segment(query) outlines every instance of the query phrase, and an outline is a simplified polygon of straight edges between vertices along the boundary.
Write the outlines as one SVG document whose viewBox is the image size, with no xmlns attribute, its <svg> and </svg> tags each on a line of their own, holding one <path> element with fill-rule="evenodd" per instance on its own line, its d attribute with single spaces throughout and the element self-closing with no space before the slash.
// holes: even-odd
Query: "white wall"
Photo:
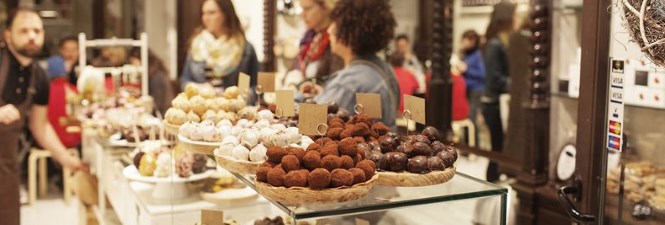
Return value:
<svg viewBox="0 0 665 225">
<path fill-rule="evenodd" d="M 175 0 L 164 0 L 160 1 L 148 0 L 144 0 L 144 13 L 145 17 L 143 22 L 145 31 L 148 35 L 149 48 L 159 57 L 163 60 L 169 71 L 169 77 L 172 79 L 176 79 L 179 72 L 177 69 L 177 19 L 176 4 Z"/>
<path fill-rule="evenodd" d="M 234 5 L 239 18 L 240 18 L 243 28 L 245 28 L 245 33 L 248 40 L 254 47 L 256 53 L 259 61 L 263 61 L 264 56 L 263 51 L 263 0 L 233 0 Z"/>
</svg>

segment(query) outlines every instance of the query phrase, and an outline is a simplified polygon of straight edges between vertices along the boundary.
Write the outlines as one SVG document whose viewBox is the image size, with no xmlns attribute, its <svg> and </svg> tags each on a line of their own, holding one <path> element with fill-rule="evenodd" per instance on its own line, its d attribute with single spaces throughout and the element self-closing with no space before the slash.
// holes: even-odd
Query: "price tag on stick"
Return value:
<svg viewBox="0 0 665 225">
<path fill-rule="evenodd" d="M 294 101 L 294 94 L 293 90 L 278 90 L 275 92 L 276 96 L 276 107 L 277 105 L 276 113 L 278 117 L 291 117 L 295 116 Z"/>
<path fill-rule="evenodd" d="M 356 105 L 354 109 L 357 114 L 364 114 L 372 118 L 376 118 L 381 119 L 382 117 L 382 106 L 381 99 L 379 94 L 367 93 L 356 93 Z"/>
<path fill-rule="evenodd" d="M 301 103 L 303 104 L 299 104 L 299 121 L 298 125 L 300 133 L 306 135 L 324 135 L 327 131 L 327 112 L 328 106 L 315 104 Z"/>
<path fill-rule="evenodd" d="M 263 93 L 270 92 L 275 92 L 275 77 L 276 77 L 275 73 L 269 72 L 259 72 L 258 75 L 258 85 L 260 85 L 262 94 Z"/>
<path fill-rule="evenodd" d="M 205 209 L 201 211 L 201 223 L 207 225 L 224 225 L 224 216 L 222 211 L 210 210 L 205 210 Z"/>
<path fill-rule="evenodd" d="M 422 98 L 417 97 L 410 95 L 404 95 L 404 111 L 403 116 L 407 118 L 405 119 L 410 119 L 418 123 L 424 124 L 426 123 L 425 112 L 425 100 Z"/>
<path fill-rule="evenodd" d="M 250 84 L 250 76 L 244 73 L 240 72 L 239 74 L 238 83 L 238 88 L 241 94 L 247 94 L 249 90 Z"/>
</svg>

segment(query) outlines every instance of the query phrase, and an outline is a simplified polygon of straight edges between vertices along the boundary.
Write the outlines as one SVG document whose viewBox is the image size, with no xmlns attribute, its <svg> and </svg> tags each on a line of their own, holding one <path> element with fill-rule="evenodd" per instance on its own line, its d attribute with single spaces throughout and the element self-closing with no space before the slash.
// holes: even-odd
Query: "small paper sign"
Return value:
<svg viewBox="0 0 665 225">
<path fill-rule="evenodd" d="M 261 87 L 261 90 L 263 93 L 268 92 L 274 92 L 275 90 L 275 77 L 276 77 L 275 73 L 269 72 L 259 72 L 258 75 L 258 85 L 262 86 Z"/>
<path fill-rule="evenodd" d="M 238 81 L 238 86 L 240 93 L 244 94 L 247 93 L 248 93 L 250 85 L 250 76 L 240 71 Z"/>
<path fill-rule="evenodd" d="M 407 116 L 407 119 L 410 119 L 418 123 L 424 124 L 426 123 L 425 114 L 425 100 L 422 98 L 417 97 L 410 95 L 404 95 L 404 111 L 405 111 L 404 115 Z"/>
<path fill-rule="evenodd" d="M 275 92 L 276 96 L 276 105 L 277 107 L 276 112 L 277 116 L 282 117 L 291 117 L 295 116 L 294 101 L 294 94 L 293 90 L 278 90 Z"/>
<path fill-rule="evenodd" d="M 323 105 L 303 103 L 299 105 L 299 121 L 298 125 L 300 133 L 306 135 L 319 135 L 319 132 L 325 133 L 325 127 L 327 123 L 327 113 L 328 105 Z"/>
<path fill-rule="evenodd" d="M 355 224 L 358 225 L 370 225 L 369 221 L 363 220 L 364 219 L 355 218 Z"/>
<path fill-rule="evenodd" d="M 356 106 L 355 110 L 360 114 L 364 114 L 370 117 L 375 118 L 382 119 L 382 106 L 381 99 L 379 94 L 365 93 L 356 93 Z"/>
<path fill-rule="evenodd" d="M 206 225 L 224 225 L 224 216 L 222 211 L 210 210 L 205 210 L 205 209 L 201 211 L 201 224 Z"/>
</svg>

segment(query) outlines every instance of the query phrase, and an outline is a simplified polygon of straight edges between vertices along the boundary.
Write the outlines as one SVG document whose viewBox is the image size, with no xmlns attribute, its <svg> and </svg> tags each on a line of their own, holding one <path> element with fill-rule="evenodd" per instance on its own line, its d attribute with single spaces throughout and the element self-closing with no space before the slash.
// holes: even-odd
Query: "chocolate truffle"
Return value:
<svg viewBox="0 0 665 225">
<path fill-rule="evenodd" d="M 365 173 L 362 169 L 356 168 L 352 168 L 348 170 L 352 174 L 354 178 L 353 180 L 353 184 L 355 184 L 362 183 L 366 181 Z"/>
<path fill-rule="evenodd" d="M 431 156 L 432 154 L 432 150 L 430 146 L 429 145 L 422 142 L 417 142 L 413 144 L 413 153 L 414 155 L 427 156 Z"/>
<path fill-rule="evenodd" d="M 396 172 L 400 172 L 405 170 L 407 169 L 408 157 L 406 154 L 399 152 L 389 152 L 383 155 L 386 159 L 385 162 L 390 171 Z"/>
<path fill-rule="evenodd" d="M 263 162 L 260 166 L 261 167 L 267 167 L 272 168 L 276 166 L 277 164 L 273 162 L 269 161 L 267 161 Z"/>
<path fill-rule="evenodd" d="M 352 137 L 352 133 L 351 132 L 352 128 L 346 128 L 340 135 L 340 139 L 344 139 L 347 138 Z"/>
<path fill-rule="evenodd" d="M 329 122 L 329 126 L 332 130 L 332 128 L 338 128 L 342 130 L 342 131 L 344 130 L 344 126 L 346 126 L 342 123 L 344 122 L 334 121 L 330 123 Z M 340 133 L 341 135 L 341 130 Z"/>
<path fill-rule="evenodd" d="M 343 120 L 344 121 L 348 121 L 350 119 L 351 115 L 351 113 L 347 110 L 344 108 L 340 108 L 337 114 L 337 116 Z"/>
<path fill-rule="evenodd" d="M 356 136 L 352 138 L 357 142 L 355 143 L 365 143 L 366 141 L 364 137 L 360 136 Z"/>
<path fill-rule="evenodd" d="M 308 177 L 309 173 L 310 173 L 309 170 L 305 169 L 301 169 L 297 171 L 303 175 L 303 176 Z"/>
<path fill-rule="evenodd" d="M 428 164 L 429 170 L 434 171 L 441 171 L 445 169 L 446 167 L 443 161 L 440 157 L 436 156 L 432 156 L 428 158 Z"/>
<path fill-rule="evenodd" d="M 434 141 L 431 146 L 432 148 L 433 154 L 435 155 L 442 151 L 444 151 L 446 147 L 447 146 L 439 141 Z"/>
<path fill-rule="evenodd" d="M 284 185 L 284 177 L 286 174 L 286 172 L 280 167 L 275 167 L 268 172 L 267 176 L 267 180 L 270 185 L 277 187 L 279 187 Z"/>
<path fill-rule="evenodd" d="M 398 147 L 400 143 L 398 139 L 397 138 L 386 135 L 379 137 L 379 141 L 382 152 L 384 152 L 384 153 L 393 151 Z"/>
<path fill-rule="evenodd" d="M 357 153 L 364 155 L 362 156 L 369 156 L 371 154 L 371 150 L 372 150 L 367 143 L 359 143 L 356 145 Z"/>
<path fill-rule="evenodd" d="M 329 171 L 323 168 L 317 168 L 310 172 L 308 178 L 309 187 L 313 189 L 322 189 L 326 188 L 330 185 L 331 179 L 331 175 Z"/>
<path fill-rule="evenodd" d="M 328 105 L 328 113 L 335 114 L 339 111 L 339 105 L 335 102 L 333 102 Z"/>
<path fill-rule="evenodd" d="M 455 162 L 455 158 L 454 157 L 451 153 L 446 151 L 443 151 L 439 153 L 438 152 L 437 157 L 438 157 L 442 159 L 443 163 L 444 164 L 446 168 L 453 166 L 454 162 Z"/>
<path fill-rule="evenodd" d="M 384 135 L 385 136 L 386 136 L 394 138 L 399 138 L 399 135 L 397 133 L 393 132 L 389 132 Z"/>
<path fill-rule="evenodd" d="M 334 170 L 335 169 L 340 168 L 342 163 L 341 159 L 337 156 L 332 155 L 328 155 L 324 157 L 323 157 L 321 161 L 321 166 L 326 169 L 330 171 Z"/>
<path fill-rule="evenodd" d="M 326 137 L 323 137 L 318 139 L 314 142 L 316 143 L 320 145 L 320 146 L 324 146 L 328 143 L 334 141 L 330 138 Z"/>
<path fill-rule="evenodd" d="M 207 165 L 208 159 L 206 155 L 200 154 L 194 154 L 193 157 L 194 160 L 192 164 L 192 170 L 194 174 L 199 174 L 205 172 L 207 169 Z"/>
<path fill-rule="evenodd" d="M 358 153 L 356 144 L 357 144 L 355 139 L 350 137 L 342 140 L 338 143 L 339 147 L 339 153 L 343 155 L 354 156 Z"/>
<path fill-rule="evenodd" d="M 367 115 L 365 114 L 359 114 L 361 115 L 357 115 L 350 119 L 349 123 L 354 124 L 364 123 L 365 125 L 369 125 L 373 124 L 373 119 Z"/>
<path fill-rule="evenodd" d="M 344 124 L 345 122 L 344 120 L 338 117 L 332 116 L 334 117 L 330 117 L 328 121 L 328 124 L 339 123 Z"/>
<path fill-rule="evenodd" d="M 272 146 L 273 147 L 268 147 L 266 154 L 268 158 L 271 162 L 279 164 L 284 156 L 288 154 L 288 151 L 285 149 L 280 147 Z"/>
<path fill-rule="evenodd" d="M 363 123 L 356 123 L 351 130 L 351 135 L 354 136 L 369 136 L 370 134 L 370 129 L 367 124 Z"/>
<path fill-rule="evenodd" d="M 331 172 L 331 187 L 335 188 L 345 186 L 351 186 L 353 185 L 354 177 L 352 173 L 345 169 L 336 169 Z"/>
<path fill-rule="evenodd" d="M 313 170 L 321 167 L 321 154 L 315 151 L 308 151 L 303 158 L 303 165 L 306 169 Z"/>
<path fill-rule="evenodd" d="M 373 161 L 368 160 L 364 160 L 356 164 L 356 168 L 362 169 L 365 174 L 365 178 L 369 180 L 370 179 L 374 176 L 377 166 Z"/>
<path fill-rule="evenodd" d="M 439 134 L 438 130 L 435 128 L 431 126 L 427 126 L 421 133 L 421 134 L 429 138 L 430 141 L 434 141 L 438 138 Z"/>
<path fill-rule="evenodd" d="M 369 141 L 365 143 L 372 149 L 372 150 L 376 148 L 380 148 L 380 145 L 378 141 Z"/>
<path fill-rule="evenodd" d="M 428 172 L 428 167 L 429 169 L 428 162 L 428 158 L 424 156 L 420 155 L 409 159 L 407 167 L 409 172 L 414 173 L 424 173 Z"/>
<path fill-rule="evenodd" d="M 327 130 L 326 136 L 334 140 L 339 140 L 340 138 L 340 136 L 344 129 L 342 128 L 334 127 Z"/>
<path fill-rule="evenodd" d="M 384 135 L 390 131 L 390 128 L 385 125 L 385 124 L 381 122 L 378 122 L 373 125 L 372 124 L 371 130 L 373 131 L 380 136 L 383 135 Z"/>
<path fill-rule="evenodd" d="M 258 181 L 266 183 L 268 182 L 267 179 L 269 171 L 273 169 L 271 167 L 263 166 L 258 168 L 256 175 Z"/>
<path fill-rule="evenodd" d="M 408 156 L 414 156 L 415 154 L 414 150 L 414 146 L 411 144 L 407 142 L 402 142 L 396 149 L 397 152 L 401 152 L 407 155 Z"/>
<path fill-rule="evenodd" d="M 369 157 L 366 158 L 374 162 L 378 165 L 379 163 L 379 161 L 383 155 L 380 151 L 373 151 Z"/>
<path fill-rule="evenodd" d="M 307 186 L 307 176 L 303 175 L 302 171 L 298 171 L 294 170 L 287 173 L 284 177 L 284 186 L 288 188 L 291 187 L 303 187 Z"/>
<path fill-rule="evenodd" d="M 307 151 L 320 151 L 321 145 L 320 145 L 317 143 L 312 143 L 307 147 Z"/>
<path fill-rule="evenodd" d="M 320 153 L 322 157 L 329 155 L 339 156 L 338 145 L 334 143 L 329 143 L 321 148 Z"/>
<path fill-rule="evenodd" d="M 456 148 L 452 146 L 447 146 L 444 151 L 448 152 L 449 153 L 453 156 L 453 161 L 456 161 L 458 157 L 458 153 L 457 148 Z"/>
<path fill-rule="evenodd" d="M 417 135 L 415 135 L 411 136 L 412 140 L 416 142 L 420 142 L 424 143 L 428 145 L 432 144 L 431 143 L 430 139 L 426 136 L 421 134 Z"/>
<path fill-rule="evenodd" d="M 281 165 L 283 169 L 287 172 L 289 172 L 295 170 L 300 170 L 300 162 L 296 156 L 294 155 L 288 155 L 283 157 Z"/>
<path fill-rule="evenodd" d="M 365 157 L 363 157 L 363 154 L 359 153 L 355 156 L 357 157 L 353 157 L 354 165 L 361 161 L 365 159 Z"/>
<path fill-rule="evenodd" d="M 347 155 L 344 155 L 340 157 L 341 161 L 341 168 L 348 169 L 353 168 L 355 164 L 353 158 Z"/>
<path fill-rule="evenodd" d="M 302 160 L 305 154 L 305 152 L 302 148 L 294 147 L 289 147 L 287 151 L 288 151 L 288 155 L 293 155 L 297 157 L 299 161 L 303 162 L 302 161 Z"/>
</svg>

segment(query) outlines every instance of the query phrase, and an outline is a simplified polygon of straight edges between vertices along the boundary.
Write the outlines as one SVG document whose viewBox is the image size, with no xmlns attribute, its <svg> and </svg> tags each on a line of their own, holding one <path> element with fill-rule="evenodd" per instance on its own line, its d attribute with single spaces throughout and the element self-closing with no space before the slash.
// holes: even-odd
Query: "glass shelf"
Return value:
<svg viewBox="0 0 665 225">
<path fill-rule="evenodd" d="M 455 176 L 449 181 L 443 184 L 419 187 L 391 187 L 375 185 L 368 195 L 362 199 L 340 203 L 308 205 L 297 207 L 287 206 L 268 198 L 266 198 L 281 210 L 296 220 L 310 219 L 328 217 L 333 217 L 373 212 L 406 207 L 448 202 L 459 200 L 472 199 L 490 197 L 501 197 L 501 224 L 505 224 L 506 216 L 506 199 L 508 191 L 506 188 L 474 178 L 468 175 L 457 172 Z M 256 191 L 254 175 L 243 176 L 239 174 L 233 174 Z"/>
</svg>

